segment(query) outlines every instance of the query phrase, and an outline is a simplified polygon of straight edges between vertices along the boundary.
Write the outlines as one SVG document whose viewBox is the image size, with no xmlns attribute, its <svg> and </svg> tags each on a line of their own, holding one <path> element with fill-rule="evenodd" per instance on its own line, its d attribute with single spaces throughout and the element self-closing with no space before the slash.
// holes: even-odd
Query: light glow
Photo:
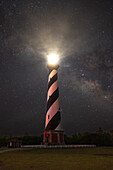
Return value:
<svg viewBox="0 0 113 170">
<path fill-rule="evenodd" d="M 59 60 L 58 54 L 52 53 L 53 54 L 50 54 L 46 57 L 48 57 L 48 64 L 55 65 L 53 64 L 58 64 L 58 60 Z"/>
</svg>

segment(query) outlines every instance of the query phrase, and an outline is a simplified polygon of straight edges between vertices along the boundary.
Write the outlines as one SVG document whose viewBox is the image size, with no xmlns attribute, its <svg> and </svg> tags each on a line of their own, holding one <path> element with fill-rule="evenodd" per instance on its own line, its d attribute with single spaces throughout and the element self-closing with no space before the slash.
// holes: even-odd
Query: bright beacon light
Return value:
<svg viewBox="0 0 113 170">
<path fill-rule="evenodd" d="M 48 57 L 48 64 L 52 65 L 57 64 L 58 64 L 58 59 L 59 61 L 58 55 L 54 53 L 50 54 L 46 57 Z"/>
</svg>

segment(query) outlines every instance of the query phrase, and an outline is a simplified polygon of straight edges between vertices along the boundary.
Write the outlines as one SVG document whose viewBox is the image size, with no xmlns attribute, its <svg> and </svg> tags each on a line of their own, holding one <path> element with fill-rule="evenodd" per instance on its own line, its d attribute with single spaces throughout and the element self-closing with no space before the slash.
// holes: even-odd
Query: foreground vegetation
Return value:
<svg viewBox="0 0 113 170">
<path fill-rule="evenodd" d="M 39 170 L 43 169 L 50 170 L 76 170 L 106 170 L 104 169 L 112 170 L 113 168 L 113 147 L 99 147 L 95 148 L 85 148 L 65 149 L 27 149 L 2 153 L 0 153 L 0 170 L 15 170 L 34 169 Z"/>
</svg>

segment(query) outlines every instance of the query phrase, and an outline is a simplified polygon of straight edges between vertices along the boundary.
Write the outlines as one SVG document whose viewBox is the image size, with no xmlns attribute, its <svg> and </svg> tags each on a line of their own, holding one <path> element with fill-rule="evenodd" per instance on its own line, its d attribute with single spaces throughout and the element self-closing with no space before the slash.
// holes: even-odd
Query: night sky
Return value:
<svg viewBox="0 0 113 170">
<path fill-rule="evenodd" d="M 113 0 L 97 0 L 93 1 L 89 0 L 39 0 L 1 0 L 0 3 L 0 134 L 5 135 L 22 135 L 26 132 L 32 135 L 39 135 L 43 133 L 46 110 L 46 105 L 47 85 L 48 77 L 47 60 L 46 56 L 51 52 L 57 52 L 60 57 L 59 63 L 60 67 L 58 72 L 60 97 L 60 106 L 62 117 L 62 127 L 66 134 L 73 134 L 79 132 L 95 132 L 100 126 L 104 131 L 109 131 L 113 129 Z"/>
</svg>

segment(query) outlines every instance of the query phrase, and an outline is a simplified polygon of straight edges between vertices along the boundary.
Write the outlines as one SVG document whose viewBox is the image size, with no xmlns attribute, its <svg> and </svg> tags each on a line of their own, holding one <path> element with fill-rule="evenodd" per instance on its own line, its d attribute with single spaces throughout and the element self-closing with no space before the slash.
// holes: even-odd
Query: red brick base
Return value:
<svg viewBox="0 0 113 170">
<path fill-rule="evenodd" d="M 43 134 L 43 144 L 58 145 L 63 145 L 64 143 L 64 131 L 56 130 L 51 130 L 49 131 L 44 131 Z"/>
</svg>

